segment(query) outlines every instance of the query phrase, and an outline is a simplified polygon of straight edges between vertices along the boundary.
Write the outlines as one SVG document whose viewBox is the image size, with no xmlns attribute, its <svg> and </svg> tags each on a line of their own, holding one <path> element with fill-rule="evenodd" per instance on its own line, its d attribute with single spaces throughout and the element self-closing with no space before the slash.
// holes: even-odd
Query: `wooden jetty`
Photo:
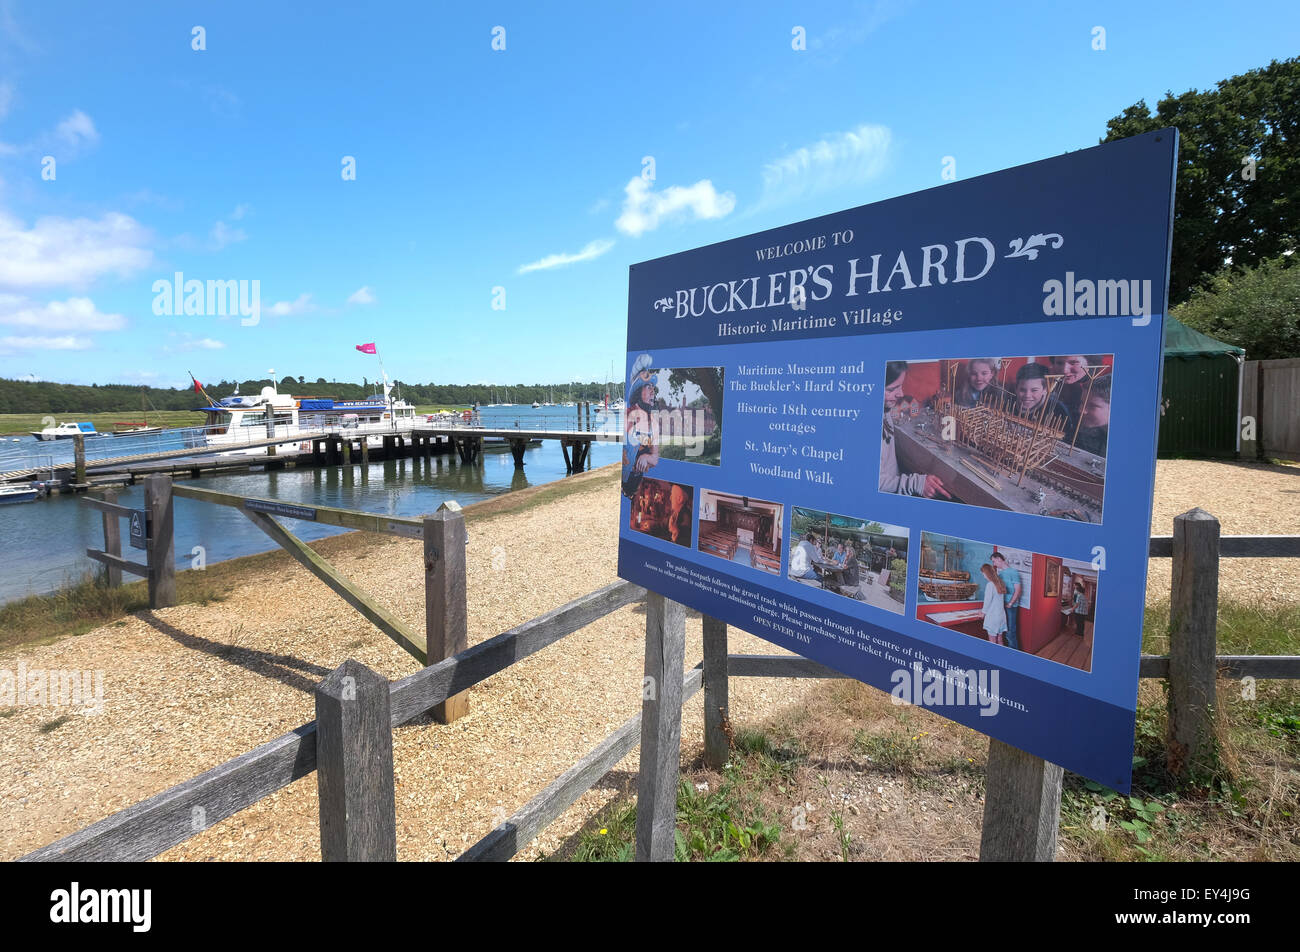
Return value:
<svg viewBox="0 0 1300 952">
<path fill-rule="evenodd" d="M 93 485 L 128 484 L 149 475 L 163 474 L 193 478 L 221 471 L 333 465 L 369 464 L 373 452 L 376 459 L 454 454 L 464 464 L 480 463 L 485 440 L 506 442 L 511 450 L 516 467 L 524 467 L 524 452 L 529 443 L 549 439 L 560 440 L 568 473 L 585 470 L 592 442 L 620 442 L 623 434 L 611 430 L 494 428 L 419 423 L 380 431 L 360 431 L 338 428 L 300 432 L 292 436 L 273 436 L 235 444 L 221 444 L 123 455 L 91 460 L 86 459 L 84 437 L 74 437 L 74 460 L 0 473 L 0 484 L 43 478 L 62 480 L 62 491 L 84 491 Z M 277 448 L 310 444 L 311 449 L 277 456 Z M 370 446 L 370 437 L 382 436 L 382 448 Z M 248 451 L 265 450 L 265 455 Z"/>
</svg>

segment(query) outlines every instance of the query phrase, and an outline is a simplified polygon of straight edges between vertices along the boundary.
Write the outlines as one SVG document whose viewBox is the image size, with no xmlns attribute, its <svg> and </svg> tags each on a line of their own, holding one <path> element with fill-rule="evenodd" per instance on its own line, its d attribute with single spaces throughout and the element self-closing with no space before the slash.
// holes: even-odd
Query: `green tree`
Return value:
<svg viewBox="0 0 1300 952">
<path fill-rule="evenodd" d="M 1264 260 L 1295 249 L 1300 228 L 1300 58 L 1292 58 L 1218 82 L 1215 89 L 1165 95 L 1153 114 L 1143 99 L 1108 121 L 1105 142 L 1172 126 L 1179 128 L 1180 139 L 1169 300 L 1175 305 L 1187 299 L 1194 288 L 1229 264 L 1252 268 Z"/>
<path fill-rule="evenodd" d="M 1173 309 L 1172 315 L 1195 330 L 1246 349 L 1248 359 L 1276 359 L 1300 357 L 1300 268 L 1290 256 L 1264 260 L 1257 268 L 1228 268 L 1210 278 L 1205 287 L 1196 289 L 1189 300 Z"/>
</svg>

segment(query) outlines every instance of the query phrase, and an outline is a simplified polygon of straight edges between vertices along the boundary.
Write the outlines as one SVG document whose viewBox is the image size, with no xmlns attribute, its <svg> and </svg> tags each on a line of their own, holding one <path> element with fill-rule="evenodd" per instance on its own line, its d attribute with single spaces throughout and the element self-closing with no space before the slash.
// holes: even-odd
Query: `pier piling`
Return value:
<svg viewBox="0 0 1300 952">
<path fill-rule="evenodd" d="M 86 472 L 85 445 L 85 436 L 78 434 L 73 437 L 74 445 L 75 468 L 74 475 L 74 486 L 78 488 L 85 486 L 87 481 Z"/>
</svg>

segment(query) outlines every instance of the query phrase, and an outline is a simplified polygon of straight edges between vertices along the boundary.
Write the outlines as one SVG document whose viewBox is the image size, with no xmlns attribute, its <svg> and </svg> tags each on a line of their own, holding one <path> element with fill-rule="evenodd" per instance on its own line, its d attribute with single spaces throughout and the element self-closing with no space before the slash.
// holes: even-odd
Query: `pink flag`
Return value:
<svg viewBox="0 0 1300 952">
<path fill-rule="evenodd" d="M 367 344 L 356 345 L 356 350 L 368 354 L 377 354 L 376 345 L 373 343 L 365 343 Z"/>
</svg>

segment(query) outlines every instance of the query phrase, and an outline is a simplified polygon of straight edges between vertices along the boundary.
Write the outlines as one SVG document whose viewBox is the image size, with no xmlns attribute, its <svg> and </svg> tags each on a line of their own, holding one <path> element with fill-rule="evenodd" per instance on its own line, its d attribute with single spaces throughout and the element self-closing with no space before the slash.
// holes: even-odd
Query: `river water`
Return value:
<svg viewBox="0 0 1300 952">
<path fill-rule="evenodd" d="M 516 470 L 510 452 L 505 447 L 485 449 L 481 464 L 464 466 L 450 454 L 426 460 L 411 458 L 373 462 L 367 466 L 304 468 L 222 475 L 182 481 L 188 485 L 312 506 L 327 506 L 409 517 L 434 512 L 443 501 L 454 500 L 464 505 L 518 489 L 564 478 L 565 464 L 558 440 L 530 444 L 524 455 L 525 468 Z M 87 548 L 103 548 L 101 514 L 80 503 L 78 495 L 65 495 L 0 507 L 0 603 L 65 587 L 100 567 L 84 555 Z M 199 554 L 209 563 L 274 549 L 277 545 L 234 508 L 176 498 L 175 503 L 175 555 L 178 569 L 188 569 Z M 576 409 L 516 407 L 482 408 L 484 427 L 576 428 Z M 103 438 L 87 440 L 87 459 L 147 451 L 138 444 L 144 439 L 183 447 L 186 435 L 173 433 L 146 438 Z M 29 437 L 18 444 L 7 444 L 2 456 L 54 454 L 56 459 L 71 458 L 71 440 L 37 443 Z M 348 530 L 296 520 L 284 520 L 287 528 L 303 539 L 314 540 Z M 621 444 L 594 442 L 588 459 L 591 469 L 619 460 Z M 119 489 L 117 503 L 131 508 L 143 508 L 143 484 Z M 123 557 L 142 562 L 144 553 L 129 546 L 125 520 L 121 524 Z"/>
</svg>

